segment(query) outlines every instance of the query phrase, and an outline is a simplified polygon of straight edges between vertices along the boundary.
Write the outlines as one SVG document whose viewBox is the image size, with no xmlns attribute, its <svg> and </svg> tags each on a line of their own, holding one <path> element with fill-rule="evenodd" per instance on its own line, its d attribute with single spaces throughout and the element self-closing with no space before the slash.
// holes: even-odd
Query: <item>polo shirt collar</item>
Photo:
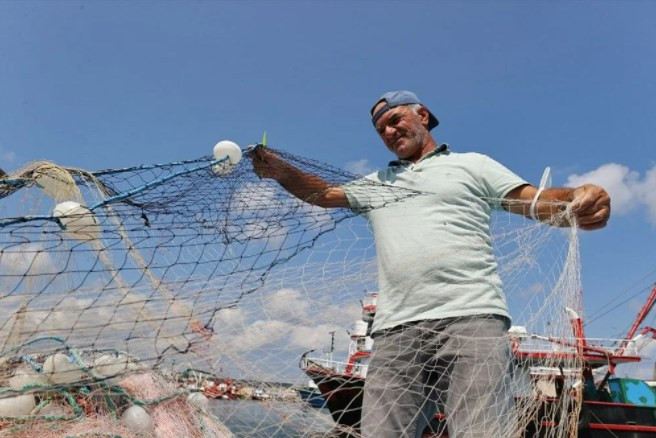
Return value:
<svg viewBox="0 0 656 438">
<path fill-rule="evenodd" d="M 430 157 L 449 151 L 449 145 L 445 143 L 441 144 L 432 151 L 422 157 L 417 163 L 418 163 Z M 389 162 L 388 167 L 394 167 L 407 165 L 411 163 L 411 161 L 405 160 L 394 160 Z"/>
</svg>

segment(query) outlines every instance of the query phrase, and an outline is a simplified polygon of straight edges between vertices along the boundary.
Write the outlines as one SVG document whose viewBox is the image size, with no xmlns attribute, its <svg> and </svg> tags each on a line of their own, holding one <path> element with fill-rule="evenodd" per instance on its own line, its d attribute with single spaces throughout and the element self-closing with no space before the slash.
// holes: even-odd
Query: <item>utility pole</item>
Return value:
<svg viewBox="0 0 656 438">
<path fill-rule="evenodd" d="M 333 360 L 334 345 L 335 335 L 335 331 L 331 331 L 329 332 L 331 335 L 331 342 L 330 353 L 329 357 L 331 364 Z"/>
</svg>

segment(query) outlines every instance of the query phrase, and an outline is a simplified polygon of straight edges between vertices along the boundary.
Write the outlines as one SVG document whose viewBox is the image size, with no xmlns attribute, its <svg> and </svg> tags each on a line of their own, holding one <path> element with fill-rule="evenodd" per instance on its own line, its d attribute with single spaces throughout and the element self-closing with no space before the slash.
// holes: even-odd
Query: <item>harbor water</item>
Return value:
<svg viewBox="0 0 656 438">
<path fill-rule="evenodd" d="M 289 437 L 314 436 L 328 433 L 335 425 L 327 409 L 315 409 L 305 403 L 273 401 L 237 400 L 216 400 L 212 402 L 212 413 L 233 433 L 236 438 L 248 437 L 285 438 Z"/>
</svg>

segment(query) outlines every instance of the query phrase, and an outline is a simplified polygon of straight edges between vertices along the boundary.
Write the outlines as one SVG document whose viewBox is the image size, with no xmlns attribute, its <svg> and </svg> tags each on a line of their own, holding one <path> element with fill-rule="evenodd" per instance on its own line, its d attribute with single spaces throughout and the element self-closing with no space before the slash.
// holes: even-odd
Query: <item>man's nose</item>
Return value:
<svg viewBox="0 0 656 438">
<path fill-rule="evenodd" d="M 383 132 L 385 139 L 390 139 L 396 134 L 396 130 L 394 127 L 390 126 L 386 126 Z"/>
</svg>

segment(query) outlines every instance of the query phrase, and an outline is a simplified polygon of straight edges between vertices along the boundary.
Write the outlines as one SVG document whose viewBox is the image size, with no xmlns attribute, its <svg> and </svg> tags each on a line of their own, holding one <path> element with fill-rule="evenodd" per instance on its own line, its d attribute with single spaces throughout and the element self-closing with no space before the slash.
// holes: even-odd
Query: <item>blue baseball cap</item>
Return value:
<svg viewBox="0 0 656 438">
<path fill-rule="evenodd" d="M 375 126 L 377 122 L 384 113 L 395 107 L 406 105 L 419 104 L 425 107 L 420 101 L 415 93 L 408 91 L 392 91 L 384 94 L 379 98 L 371 109 L 370 113 L 372 114 L 372 122 Z M 438 119 L 426 108 L 429 112 L 428 130 L 431 130 L 439 124 Z M 374 114 L 375 107 L 384 100 L 387 103 Z"/>
</svg>

